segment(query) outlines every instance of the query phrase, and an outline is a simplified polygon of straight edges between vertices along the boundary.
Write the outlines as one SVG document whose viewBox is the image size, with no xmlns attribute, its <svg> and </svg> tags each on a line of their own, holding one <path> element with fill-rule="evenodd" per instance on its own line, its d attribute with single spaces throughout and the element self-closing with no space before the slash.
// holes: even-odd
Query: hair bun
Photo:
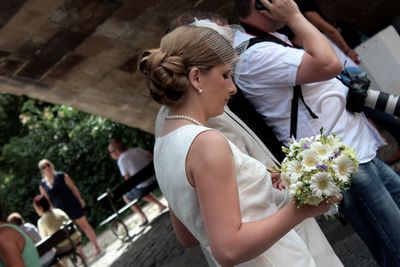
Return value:
<svg viewBox="0 0 400 267">
<path fill-rule="evenodd" d="M 188 86 L 184 61 L 182 57 L 178 56 L 169 56 L 164 52 L 159 49 L 152 49 L 144 52 L 139 62 L 139 70 L 148 78 L 151 97 L 159 103 L 169 105 L 179 102 Z"/>
</svg>

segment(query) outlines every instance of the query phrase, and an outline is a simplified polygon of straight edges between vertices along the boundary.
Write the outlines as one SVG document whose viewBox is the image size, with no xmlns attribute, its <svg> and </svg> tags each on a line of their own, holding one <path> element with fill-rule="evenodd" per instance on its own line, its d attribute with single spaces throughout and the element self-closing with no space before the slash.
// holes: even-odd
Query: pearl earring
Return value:
<svg viewBox="0 0 400 267">
<path fill-rule="evenodd" d="M 200 94 L 202 93 L 202 89 L 200 88 L 196 91 Z"/>
</svg>

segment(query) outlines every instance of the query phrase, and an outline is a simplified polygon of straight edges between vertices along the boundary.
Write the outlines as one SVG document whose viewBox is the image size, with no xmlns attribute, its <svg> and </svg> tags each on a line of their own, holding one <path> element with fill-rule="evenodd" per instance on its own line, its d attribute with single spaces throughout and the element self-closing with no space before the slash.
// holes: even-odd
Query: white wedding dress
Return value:
<svg viewBox="0 0 400 267">
<path fill-rule="evenodd" d="M 210 266 L 220 266 L 212 255 L 203 223 L 195 190 L 188 182 L 185 171 L 185 163 L 188 151 L 193 141 L 199 133 L 212 129 L 206 127 L 194 125 L 187 125 L 156 139 L 154 151 L 154 161 L 157 179 L 161 190 L 168 202 L 170 207 L 178 218 L 199 241 Z M 333 251 L 314 219 L 310 219 L 297 226 L 295 230 L 291 230 L 269 249 L 257 257 L 238 266 L 260 267 L 265 266 L 294 266 L 298 267 L 329 266 L 343 266 Z M 236 177 L 239 189 L 239 196 L 241 212 L 243 222 L 258 220 L 269 216 L 274 213 L 284 204 L 288 201 L 285 193 L 273 188 L 269 174 L 263 164 L 239 151 L 235 145 L 229 142 L 236 166 Z"/>
</svg>

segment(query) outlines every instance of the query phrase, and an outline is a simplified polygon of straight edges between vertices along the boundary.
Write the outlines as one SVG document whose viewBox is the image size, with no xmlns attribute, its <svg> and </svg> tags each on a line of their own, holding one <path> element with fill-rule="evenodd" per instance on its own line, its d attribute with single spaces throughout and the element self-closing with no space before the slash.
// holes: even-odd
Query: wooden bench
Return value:
<svg viewBox="0 0 400 267">
<path fill-rule="evenodd" d="M 72 240 L 72 237 L 77 231 L 73 222 L 72 221 L 68 221 L 61 226 L 59 230 L 47 238 L 42 240 L 35 245 L 40 257 L 42 256 L 54 248 L 65 240 L 69 240 L 70 245 L 70 249 L 64 252 L 60 253 L 56 253 L 54 258 L 51 261 L 48 266 L 51 266 L 60 260 L 64 257 L 68 257 L 71 261 L 74 266 L 88 266 L 82 256 L 77 252 L 76 248 L 82 243 L 80 241 L 78 242 Z"/>
<path fill-rule="evenodd" d="M 121 215 L 133 205 L 137 203 L 143 197 L 147 195 L 155 189 L 159 187 L 156 181 L 155 181 L 146 187 L 141 189 L 142 192 L 139 198 L 133 200 L 124 206 L 120 208 L 116 207 L 116 202 L 122 198 L 124 194 L 128 192 L 139 184 L 151 178 L 155 175 L 154 166 L 153 162 L 150 163 L 134 175 L 113 188 L 108 190 L 97 198 L 97 200 L 105 211 L 111 210 L 112 214 L 102 221 L 98 226 L 102 226 L 110 223 L 110 227 L 114 235 L 118 238 L 124 241 L 128 241 L 132 239 L 135 235 L 130 235 L 129 230 L 125 223 L 124 223 Z M 123 231 L 120 231 L 121 227 Z"/>
</svg>

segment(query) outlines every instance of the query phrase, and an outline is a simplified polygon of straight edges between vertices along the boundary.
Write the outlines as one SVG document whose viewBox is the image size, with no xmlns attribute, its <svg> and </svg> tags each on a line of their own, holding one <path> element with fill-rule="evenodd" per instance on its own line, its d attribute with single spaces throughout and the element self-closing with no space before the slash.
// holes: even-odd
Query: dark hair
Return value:
<svg viewBox="0 0 400 267">
<path fill-rule="evenodd" d="M 166 34 L 172 31 L 181 26 L 187 25 L 193 23 L 196 19 L 200 20 L 204 19 L 208 19 L 218 24 L 219 25 L 226 25 L 228 24 L 228 20 L 222 16 L 216 13 L 200 11 L 201 10 L 190 10 L 184 13 L 183 13 L 173 20 L 170 23 L 166 31 Z"/>
<path fill-rule="evenodd" d="M 251 12 L 251 0 L 235 0 L 235 7 L 236 13 L 239 18 L 245 18 L 249 16 Z"/>
<path fill-rule="evenodd" d="M 33 202 L 36 207 L 38 207 L 42 208 L 44 212 L 48 211 L 50 208 L 50 204 L 46 198 L 45 196 L 39 195 L 35 197 L 34 196 Z"/>
<path fill-rule="evenodd" d="M 120 139 L 116 138 L 112 138 L 110 141 L 109 146 L 110 148 L 110 146 L 115 150 L 122 152 L 126 150 L 126 146 L 124 144 Z"/>
</svg>

